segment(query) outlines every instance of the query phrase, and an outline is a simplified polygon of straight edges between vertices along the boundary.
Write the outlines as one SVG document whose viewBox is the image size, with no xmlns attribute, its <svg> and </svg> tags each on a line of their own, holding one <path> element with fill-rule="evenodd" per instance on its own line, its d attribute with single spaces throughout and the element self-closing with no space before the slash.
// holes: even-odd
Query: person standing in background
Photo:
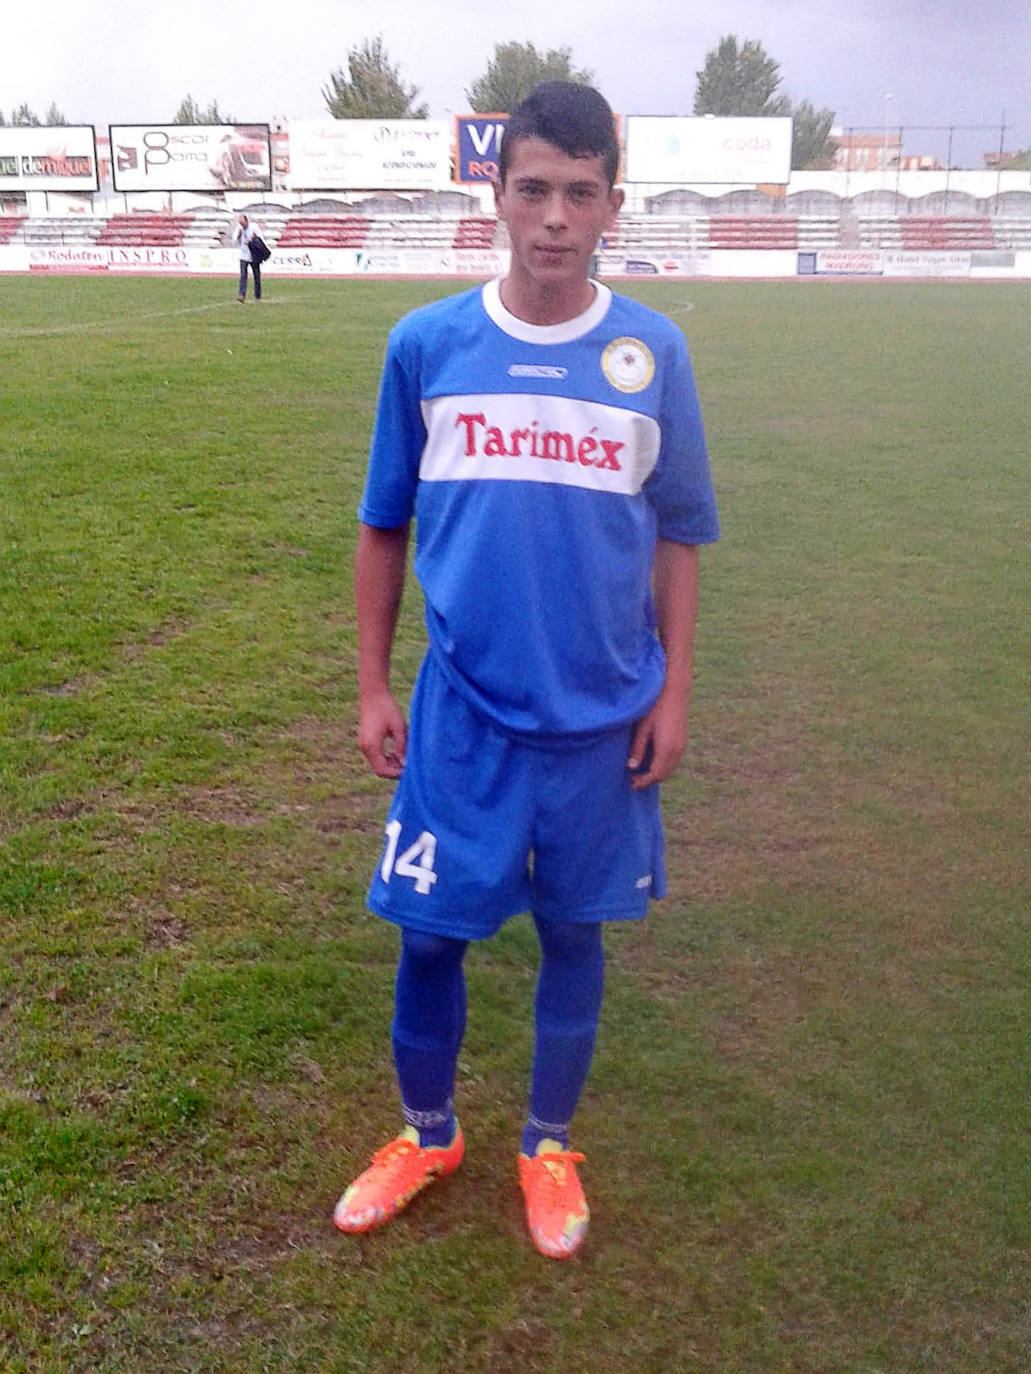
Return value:
<svg viewBox="0 0 1031 1374">
<path fill-rule="evenodd" d="M 237 218 L 237 224 L 234 228 L 231 241 L 234 246 L 239 246 L 240 259 L 239 272 L 239 289 L 237 300 L 240 304 L 246 302 L 247 284 L 247 270 L 249 266 L 253 275 L 255 300 L 261 300 L 262 290 L 260 264 L 252 259 L 251 242 L 257 231 L 250 224 L 246 214 L 240 213 Z"/>
</svg>

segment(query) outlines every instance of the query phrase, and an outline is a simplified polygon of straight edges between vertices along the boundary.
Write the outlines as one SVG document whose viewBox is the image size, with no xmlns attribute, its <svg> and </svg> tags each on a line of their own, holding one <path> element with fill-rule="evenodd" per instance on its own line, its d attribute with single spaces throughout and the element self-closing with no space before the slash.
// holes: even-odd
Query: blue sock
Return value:
<svg viewBox="0 0 1031 1374">
<path fill-rule="evenodd" d="M 600 923 L 545 922 L 535 917 L 541 948 L 541 965 L 535 1005 L 535 1044 L 530 1097 L 530 1113 L 522 1136 L 521 1151 L 532 1157 L 541 1141 L 549 1138 L 568 1148 L 570 1124 L 589 1072 L 600 1014 L 604 981 L 604 955 Z"/>
<path fill-rule="evenodd" d="M 466 996 L 463 961 L 468 942 L 404 929 L 396 983 L 392 1043 L 406 1124 L 418 1130 L 420 1146 L 447 1146 L 453 1141 L 456 1123 L 453 1098 L 458 1056 L 465 1028 Z"/>
</svg>

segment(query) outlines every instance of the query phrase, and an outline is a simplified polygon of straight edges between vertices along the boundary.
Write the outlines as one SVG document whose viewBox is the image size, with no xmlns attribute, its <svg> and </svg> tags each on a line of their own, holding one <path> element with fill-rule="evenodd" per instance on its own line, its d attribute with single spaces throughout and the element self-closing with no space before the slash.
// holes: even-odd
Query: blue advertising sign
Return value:
<svg viewBox="0 0 1031 1374">
<path fill-rule="evenodd" d="M 498 158 L 505 125 L 508 118 L 506 114 L 477 114 L 456 116 L 456 134 L 457 156 L 455 170 L 455 181 L 459 184 L 487 184 L 496 180 L 498 173 Z"/>
</svg>

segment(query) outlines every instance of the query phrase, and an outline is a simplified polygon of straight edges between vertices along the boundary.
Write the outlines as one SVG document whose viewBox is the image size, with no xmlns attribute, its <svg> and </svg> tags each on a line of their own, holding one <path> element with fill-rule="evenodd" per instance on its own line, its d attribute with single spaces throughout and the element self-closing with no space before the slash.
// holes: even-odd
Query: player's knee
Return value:
<svg viewBox="0 0 1031 1374">
<path fill-rule="evenodd" d="M 548 959 L 559 959 L 579 962 L 597 956 L 602 947 L 601 922 L 550 922 L 535 918 L 536 925 L 543 955 Z"/>
<path fill-rule="evenodd" d="M 467 941 L 405 928 L 402 933 L 402 952 L 405 959 L 427 971 L 437 970 L 461 963 L 467 945 Z"/>
</svg>

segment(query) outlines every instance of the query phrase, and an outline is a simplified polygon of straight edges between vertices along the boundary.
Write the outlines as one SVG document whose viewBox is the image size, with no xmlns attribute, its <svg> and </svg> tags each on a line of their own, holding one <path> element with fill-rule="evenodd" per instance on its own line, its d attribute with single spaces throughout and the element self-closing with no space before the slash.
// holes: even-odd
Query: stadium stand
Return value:
<svg viewBox="0 0 1031 1374">
<path fill-rule="evenodd" d="M 843 227 L 840 215 L 810 215 L 797 218 L 797 246 L 801 249 L 816 250 L 843 246 Z"/>
<path fill-rule="evenodd" d="M 1031 191 L 1010 191 L 994 197 L 988 202 L 975 203 L 975 208 L 984 214 L 990 215 L 996 249 L 1023 251 L 1031 250 Z"/>
<path fill-rule="evenodd" d="M 447 249 L 452 246 L 459 221 L 454 218 L 419 215 L 407 215 L 397 218 L 377 218 L 370 221 L 371 229 L 365 246 L 382 250 L 421 249 Z"/>
<path fill-rule="evenodd" d="M 991 250 L 1001 246 L 1024 246 L 1016 243 L 1001 244 L 992 220 L 986 217 L 881 215 L 877 216 L 859 216 L 859 245 L 866 248 L 897 249 L 904 251 L 968 251 Z"/>
<path fill-rule="evenodd" d="M 628 213 L 620 216 L 613 230 L 604 236 L 603 247 L 609 251 L 619 251 L 649 253 L 693 252 L 707 245 L 706 221 L 703 217 Z"/>
<path fill-rule="evenodd" d="M 493 246 L 497 230 L 497 221 L 487 217 L 467 217 L 460 220 L 455 228 L 451 247 L 465 249 L 489 249 Z"/>
<path fill-rule="evenodd" d="M 228 239 L 234 219 L 218 211 L 203 209 L 191 213 L 185 220 L 182 241 L 185 247 L 204 248 L 221 246 Z"/>
<path fill-rule="evenodd" d="M 31 217 L 23 220 L 20 239 L 31 246 L 53 247 L 80 247 L 93 245 L 107 222 L 105 219 L 81 216 L 62 218 L 51 218 Z"/>
<path fill-rule="evenodd" d="M 1000 217 L 994 221 L 993 233 L 996 248 L 1014 251 L 1031 251 L 1031 214 L 1024 216 L 1015 216 Z"/>
<path fill-rule="evenodd" d="M 799 243 L 798 220 L 781 215 L 761 216 L 715 215 L 708 219 L 708 243 L 711 248 L 738 249 L 796 249 Z"/>
<path fill-rule="evenodd" d="M 299 214 L 287 216 L 282 230 L 275 239 L 275 246 L 282 248 L 361 248 L 365 245 L 372 221 L 365 217 L 328 214 L 305 215 Z M 262 221 L 264 229 L 271 235 L 270 218 Z"/>
<path fill-rule="evenodd" d="M 903 248 L 907 250 L 957 250 L 961 251 L 994 248 L 995 244 L 991 222 L 988 218 L 948 217 L 913 217 L 902 217 L 899 221 Z"/>
<path fill-rule="evenodd" d="M 806 215 L 795 217 L 782 215 L 716 216 L 701 214 L 660 213 L 622 214 L 613 232 L 606 234 L 603 247 L 608 251 L 618 250 L 660 253 L 692 252 L 709 248 L 828 248 L 840 246 L 840 217 L 838 213 Z"/>
<path fill-rule="evenodd" d="M 411 213 L 371 216 L 340 215 L 332 213 L 264 214 L 256 206 L 253 217 L 261 226 L 269 245 L 281 249 L 339 248 L 392 250 L 469 248 L 484 249 L 494 247 L 498 234 L 497 220 L 484 216 L 426 215 Z"/>
<path fill-rule="evenodd" d="M 2 216 L 0 220 L 0 245 L 8 244 L 13 240 L 27 220 L 27 216 Z"/>
<path fill-rule="evenodd" d="M 740 191 L 709 199 L 686 188 L 649 198 L 640 211 L 623 213 L 602 244 L 602 251 L 616 255 L 684 255 L 713 250 L 870 248 L 904 251 L 1031 251 L 1031 192 L 1009 192 L 982 200 L 951 190 L 910 200 L 886 188 L 846 199 L 813 190 L 778 199 L 755 191 Z M 468 196 L 407 199 L 383 192 L 353 204 L 327 198 L 296 206 L 258 201 L 245 208 L 271 247 L 280 249 L 473 250 L 503 249 L 507 241 L 504 227 L 488 214 L 469 212 Z M 215 248 L 228 243 L 236 213 L 210 204 L 176 212 L 130 212 L 111 215 L 0 216 L 0 246 L 22 242 L 37 247 L 101 246 Z"/>
<path fill-rule="evenodd" d="M 184 239 L 184 231 L 191 217 L 185 215 L 166 213 L 148 214 L 129 213 L 112 216 L 94 241 L 99 245 L 130 246 L 182 246 Z"/>
</svg>

